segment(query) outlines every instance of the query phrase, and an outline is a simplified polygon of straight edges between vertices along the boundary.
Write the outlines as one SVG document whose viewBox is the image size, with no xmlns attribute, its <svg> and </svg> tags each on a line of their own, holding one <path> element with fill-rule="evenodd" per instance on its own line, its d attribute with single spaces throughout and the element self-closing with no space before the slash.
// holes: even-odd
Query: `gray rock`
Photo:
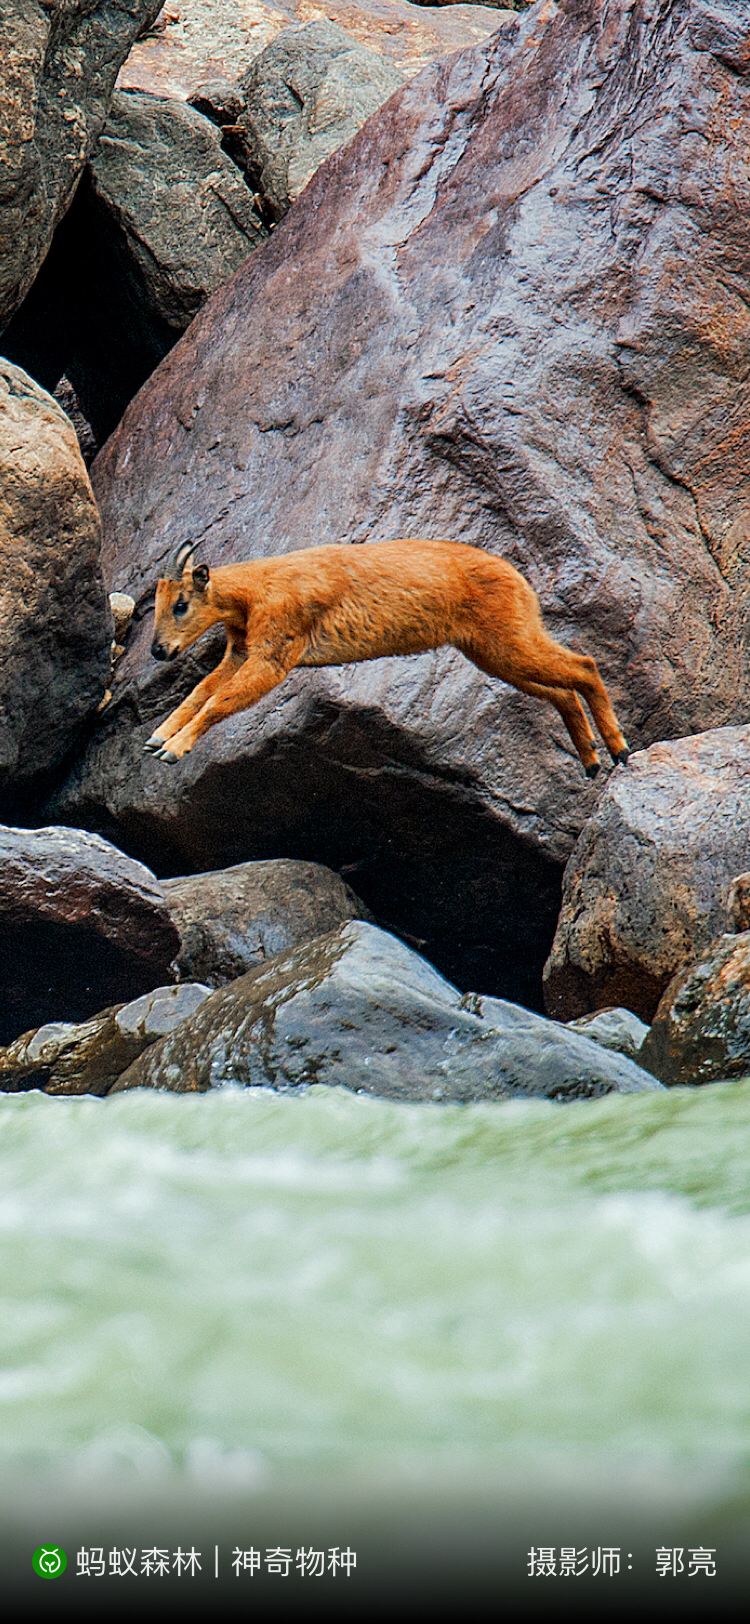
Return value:
<svg viewBox="0 0 750 1624">
<path fill-rule="evenodd" d="M 469 1101 L 535 1097 L 563 1100 L 620 1092 L 646 1092 L 660 1086 L 631 1062 L 540 1017 L 493 1000 L 463 1001 L 457 990 L 404 944 L 369 923 L 354 921 L 280 956 L 213 993 L 195 1014 L 127 1069 L 112 1091 L 147 1086 L 198 1092 L 230 1082 L 286 1089 L 322 1082 L 400 1100 Z"/>
<path fill-rule="evenodd" d="M 321 20 L 284 31 L 255 59 L 241 83 L 244 105 L 237 120 L 240 151 L 248 176 L 272 217 L 278 221 L 300 194 L 322 162 L 347 141 L 404 81 L 395 67 L 333 23 Z"/>
<path fill-rule="evenodd" d="M 108 578 L 143 603 L 174 547 L 200 537 L 210 565 L 275 554 L 309 543 L 423 536 L 456 538 L 511 557 L 538 590 L 554 636 L 597 657 L 632 747 L 745 719 L 750 703 L 750 575 L 745 562 L 750 493 L 750 395 L 743 383 L 750 331 L 743 266 L 750 263 L 750 208 L 726 206 L 739 177 L 750 175 L 750 77 L 732 66 L 745 49 L 747 6 L 704 5 L 702 0 L 649 10 L 622 0 L 600 0 L 566 0 L 502 23 L 488 42 L 429 69 L 393 97 L 317 174 L 270 240 L 211 301 L 131 406 L 92 471 L 105 518 Z M 374 915 L 415 942 L 453 981 L 539 1006 L 542 968 L 555 932 L 563 868 L 597 799 L 551 710 L 485 677 L 451 650 L 353 668 L 295 672 L 275 694 L 213 731 L 177 769 L 143 756 L 143 742 L 199 673 L 200 652 L 163 672 L 150 658 L 151 621 L 143 619 L 118 670 L 113 702 L 61 793 L 55 813 L 119 835 L 165 871 L 217 868 L 254 854 L 293 853 L 348 873 Z M 599 1003 L 629 1002 L 604 988 Z"/>
<path fill-rule="evenodd" d="M 56 766 L 73 744 L 85 719 L 95 711 L 108 678 L 111 623 L 99 558 L 100 530 L 97 508 L 74 431 L 61 409 L 20 370 L 0 359 L 0 577 L 3 608 L 0 621 L 0 797 L 7 811 L 12 806 L 14 790 Z"/>
<path fill-rule="evenodd" d="M 226 869 L 162 882 L 165 901 L 180 935 L 180 947 L 175 966 L 181 980 L 199 980 L 216 987 L 242 975 L 254 966 L 329 931 L 350 918 L 370 918 L 366 908 L 337 874 L 317 864 L 282 859 L 241 864 Z"/>
<path fill-rule="evenodd" d="M 70 202 L 84 164 L 103 125 L 118 70 L 142 27 L 156 17 L 161 0 L 19 0 L 2 6 L 2 55 L 0 59 L 0 209 L 3 225 L 0 250 L 0 330 L 21 303 L 47 251 L 55 227 Z"/>
<path fill-rule="evenodd" d="M 641 1062 L 668 1086 L 712 1083 L 750 1076 L 750 932 L 722 936 L 671 981 L 659 1004 L 650 1033 L 641 1053 Z"/>
<path fill-rule="evenodd" d="M 632 1059 L 641 1059 L 641 1049 L 650 1029 L 648 1025 L 642 1021 L 629 1009 L 617 1007 L 600 1010 L 569 1023 L 567 1029 L 578 1032 L 607 1048 L 623 1054 Z"/>
<path fill-rule="evenodd" d="M 69 380 L 84 415 L 100 444 L 114 429 L 129 401 L 217 288 L 233 274 L 266 233 L 242 174 L 221 148 L 221 131 L 192 108 L 143 93 L 115 93 L 106 123 L 72 204 L 35 286 L 5 335 L 5 351 L 51 389 L 63 373 Z"/>
<path fill-rule="evenodd" d="M 7 1043 L 19 1034 L 51 1022 L 84 1020 L 114 1000 L 131 998 L 165 981 L 180 939 L 168 914 L 160 888 L 151 873 L 98 836 L 67 828 L 16 829 L 0 826 L 0 1042 Z"/>
<path fill-rule="evenodd" d="M 622 1003 L 648 1022 L 672 977 L 725 928 L 732 883 L 745 864 L 750 843 L 750 783 L 743 763 L 750 744 L 750 727 L 726 728 L 654 746 L 632 757 L 627 769 L 613 774 L 569 861 L 565 875 L 562 909 L 545 976 L 547 1009 L 564 1021 L 601 1007 Z"/>
<path fill-rule="evenodd" d="M 104 1010 L 82 1023 L 56 1022 L 23 1035 L 0 1052 L 0 1091 L 15 1092 L 38 1088 L 52 1095 L 105 1095 L 124 1070 L 151 1044 L 176 1028 L 187 1016 L 193 1014 L 208 995 L 210 988 L 193 984 L 160 987 L 128 1004 Z"/>
</svg>

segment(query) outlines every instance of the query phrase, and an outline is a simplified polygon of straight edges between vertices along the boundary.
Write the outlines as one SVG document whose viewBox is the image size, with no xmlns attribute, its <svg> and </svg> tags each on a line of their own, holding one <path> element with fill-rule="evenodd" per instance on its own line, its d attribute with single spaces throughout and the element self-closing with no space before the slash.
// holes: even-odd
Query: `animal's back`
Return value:
<svg viewBox="0 0 750 1624">
<path fill-rule="evenodd" d="M 325 546 L 288 554 L 274 561 L 274 588 L 287 586 L 315 609 L 307 652 L 299 664 L 322 665 L 423 651 L 448 643 L 460 644 L 469 636 L 479 606 L 489 592 L 522 580 L 511 564 L 456 541 L 408 540 L 346 546 Z"/>
</svg>

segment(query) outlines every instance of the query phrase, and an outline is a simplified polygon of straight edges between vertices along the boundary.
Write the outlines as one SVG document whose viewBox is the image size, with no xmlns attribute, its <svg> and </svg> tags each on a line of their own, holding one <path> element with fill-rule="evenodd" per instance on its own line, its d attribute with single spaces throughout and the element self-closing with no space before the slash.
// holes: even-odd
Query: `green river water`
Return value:
<svg viewBox="0 0 750 1624">
<path fill-rule="evenodd" d="M 750 1504 L 750 1179 L 750 1082 L 558 1106 L 528 1103 L 465 1107 L 404 1106 L 319 1087 L 297 1097 L 229 1088 L 204 1097 L 134 1093 L 104 1101 L 25 1095 L 2 1097 L 0 1463 L 6 1512 L 46 1486 L 53 1505 L 128 1495 L 144 1499 L 274 1496 L 330 1488 L 340 1497 L 392 1492 L 403 1497 L 519 1494 L 635 1505 L 655 1519 L 683 1516 L 704 1543 L 721 1508 Z"/>
</svg>

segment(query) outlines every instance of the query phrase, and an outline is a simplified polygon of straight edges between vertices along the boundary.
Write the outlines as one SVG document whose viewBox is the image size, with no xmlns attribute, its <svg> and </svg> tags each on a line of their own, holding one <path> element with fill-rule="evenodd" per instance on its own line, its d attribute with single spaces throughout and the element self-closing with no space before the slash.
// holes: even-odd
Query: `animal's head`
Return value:
<svg viewBox="0 0 750 1624">
<path fill-rule="evenodd" d="M 188 543 L 179 549 L 175 559 L 173 576 L 159 579 L 156 586 L 155 603 L 154 635 L 151 650 L 153 657 L 162 660 L 170 660 L 189 647 L 212 625 L 220 618 L 213 597 L 209 567 L 204 564 L 193 564 L 194 546 Z"/>
</svg>

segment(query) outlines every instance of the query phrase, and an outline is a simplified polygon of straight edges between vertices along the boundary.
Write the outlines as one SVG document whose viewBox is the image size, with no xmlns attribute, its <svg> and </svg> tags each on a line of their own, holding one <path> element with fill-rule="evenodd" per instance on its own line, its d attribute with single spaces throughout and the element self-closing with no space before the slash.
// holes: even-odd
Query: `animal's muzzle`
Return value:
<svg viewBox="0 0 750 1624">
<path fill-rule="evenodd" d="M 177 647 L 169 651 L 157 638 L 152 642 L 151 649 L 152 657 L 158 660 L 170 660 L 176 657 L 178 651 Z"/>
</svg>

